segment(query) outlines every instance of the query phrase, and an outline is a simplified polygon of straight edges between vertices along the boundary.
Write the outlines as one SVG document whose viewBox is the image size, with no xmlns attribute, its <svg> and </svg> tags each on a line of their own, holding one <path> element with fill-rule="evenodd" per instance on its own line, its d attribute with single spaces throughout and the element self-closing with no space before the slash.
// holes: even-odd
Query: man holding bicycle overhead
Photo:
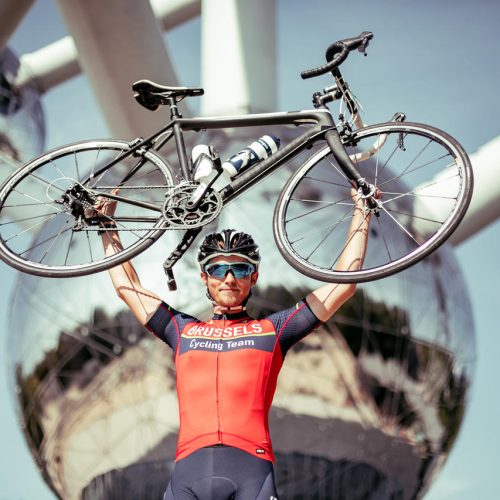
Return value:
<svg viewBox="0 0 500 500">
<path fill-rule="evenodd" d="M 175 468 L 163 500 L 183 499 L 252 500 L 277 498 L 273 468 L 274 457 L 268 426 L 268 414 L 284 357 L 289 349 L 334 314 L 337 309 L 354 294 L 355 284 L 327 284 L 310 293 L 293 307 L 258 320 L 249 317 L 246 312 L 246 304 L 258 279 L 260 258 L 259 248 L 250 235 L 230 229 L 207 235 L 200 247 L 198 255 L 202 279 L 215 313 L 210 321 L 204 322 L 174 309 L 155 294 L 143 288 L 133 265 L 129 261 L 108 271 L 117 293 L 140 322 L 173 349 L 177 374 L 180 426 Z M 370 213 L 365 210 L 365 202 L 353 189 L 354 211 L 345 246 L 337 263 L 337 270 L 360 268 L 365 254 Z M 101 234 L 106 255 L 112 255 L 122 248 L 118 233 L 109 229 Z M 115 201 L 102 199 L 95 208 L 111 220 Z"/>
</svg>

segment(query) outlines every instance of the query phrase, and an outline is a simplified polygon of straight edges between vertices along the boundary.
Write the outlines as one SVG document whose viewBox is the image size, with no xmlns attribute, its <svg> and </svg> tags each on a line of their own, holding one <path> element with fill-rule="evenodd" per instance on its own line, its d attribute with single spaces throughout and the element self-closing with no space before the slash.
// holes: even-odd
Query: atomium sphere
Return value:
<svg viewBox="0 0 500 500">
<path fill-rule="evenodd" d="M 14 84 L 19 70 L 19 61 L 12 51 L 5 49 L 0 55 L 0 168 L 4 172 L 2 178 L 15 167 L 41 153 L 45 139 L 45 122 L 38 91 L 32 85 L 26 85 L 20 88 Z"/>
<path fill-rule="evenodd" d="M 277 457 L 277 485 L 282 499 L 410 499 L 422 497 L 442 467 L 459 432 L 471 383 L 475 356 L 473 321 L 465 284 L 451 249 L 445 246 L 419 264 L 396 276 L 358 286 L 355 296 L 329 321 L 294 347 L 286 357 L 270 416 L 271 433 Z M 173 358 L 169 348 L 140 326 L 116 296 L 106 272 L 88 277 L 58 280 L 20 275 L 11 299 L 9 351 L 16 392 L 16 404 L 29 446 L 45 479 L 58 497 L 66 499 L 161 499 L 172 471 L 178 425 Z M 282 258 L 275 247 L 271 226 L 274 201 L 288 174 L 280 170 L 225 209 L 207 229 L 231 227 L 253 234 L 263 253 L 259 283 L 251 301 L 251 315 L 260 316 L 288 307 L 320 284 L 297 273 Z M 145 287 L 153 290 L 178 309 L 206 319 L 211 311 L 195 262 L 196 248 L 192 248 L 175 267 L 179 290 L 168 293 L 160 265 L 179 239 L 171 232 L 133 261 Z M 210 137 L 232 152 L 250 141 L 240 137 Z"/>
</svg>

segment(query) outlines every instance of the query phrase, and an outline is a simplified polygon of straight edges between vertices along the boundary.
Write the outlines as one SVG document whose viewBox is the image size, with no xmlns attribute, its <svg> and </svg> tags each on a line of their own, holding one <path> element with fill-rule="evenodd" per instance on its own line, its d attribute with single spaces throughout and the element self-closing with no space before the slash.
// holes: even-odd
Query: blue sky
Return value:
<svg viewBox="0 0 500 500">
<path fill-rule="evenodd" d="M 322 63 L 325 47 L 332 41 L 368 30 L 376 33 L 367 58 L 352 57 L 344 72 L 366 110 L 366 122 L 373 123 L 389 118 L 396 111 L 405 111 L 412 121 L 427 122 L 445 130 L 458 139 L 469 153 L 500 134 L 499 115 L 500 61 L 498 57 L 500 4 L 497 0 L 360 0 L 353 2 L 326 0 L 278 0 L 278 110 L 309 107 L 311 92 L 327 84 L 327 80 L 303 82 L 298 75 L 301 70 Z M 493 274 L 499 275 L 496 259 L 500 242 L 500 223 L 498 221 L 457 248 L 456 253 L 467 284 L 475 319 L 478 357 L 472 394 L 462 431 L 448 462 L 426 498 L 468 500 L 473 497 L 488 499 L 497 497 L 497 468 L 500 461 L 500 437 L 497 431 L 500 414 L 497 382 L 500 376 L 496 358 L 500 349 L 499 322 L 500 300 Z M 2 318 L 0 344 L 0 500 L 38 499 L 43 500 L 55 498 L 38 475 L 16 422 L 6 367 L 6 317 L 9 295 L 15 279 L 15 272 L 1 264 L 0 314 Z M 79 77 L 49 92 L 43 99 L 48 131 L 47 148 L 75 140 L 106 136 L 108 132 L 84 77 Z M 34 50 L 65 35 L 65 28 L 52 0 L 38 0 L 11 40 L 10 47 L 20 54 Z M 193 21 L 168 36 L 169 47 L 182 84 L 195 85 L 200 84 L 198 21 Z"/>
</svg>

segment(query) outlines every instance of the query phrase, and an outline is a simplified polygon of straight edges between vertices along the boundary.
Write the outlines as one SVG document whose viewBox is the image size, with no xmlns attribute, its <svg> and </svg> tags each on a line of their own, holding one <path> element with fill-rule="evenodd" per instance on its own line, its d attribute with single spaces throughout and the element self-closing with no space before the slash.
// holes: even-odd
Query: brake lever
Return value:
<svg viewBox="0 0 500 500">
<path fill-rule="evenodd" d="M 358 51 L 364 55 L 365 56 L 367 56 L 367 54 L 366 50 L 369 44 L 369 40 L 367 40 L 367 41 L 358 47 Z"/>
<path fill-rule="evenodd" d="M 370 40 L 370 38 L 366 37 L 368 38 L 364 38 L 363 43 L 358 47 L 358 51 L 364 55 L 365 56 L 367 56 L 366 50 L 369 44 Z"/>
</svg>

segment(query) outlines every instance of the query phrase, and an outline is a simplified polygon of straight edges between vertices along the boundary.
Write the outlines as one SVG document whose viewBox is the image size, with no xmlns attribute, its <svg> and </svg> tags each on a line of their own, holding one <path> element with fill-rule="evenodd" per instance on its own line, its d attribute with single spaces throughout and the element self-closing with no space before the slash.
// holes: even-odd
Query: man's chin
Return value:
<svg viewBox="0 0 500 500">
<path fill-rule="evenodd" d="M 229 308 L 233 308 L 242 305 L 243 301 L 240 299 L 232 298 L 228 298 L 224 299 L 223 296 L 217 303 L 219 306 Z"/>
</svg>

